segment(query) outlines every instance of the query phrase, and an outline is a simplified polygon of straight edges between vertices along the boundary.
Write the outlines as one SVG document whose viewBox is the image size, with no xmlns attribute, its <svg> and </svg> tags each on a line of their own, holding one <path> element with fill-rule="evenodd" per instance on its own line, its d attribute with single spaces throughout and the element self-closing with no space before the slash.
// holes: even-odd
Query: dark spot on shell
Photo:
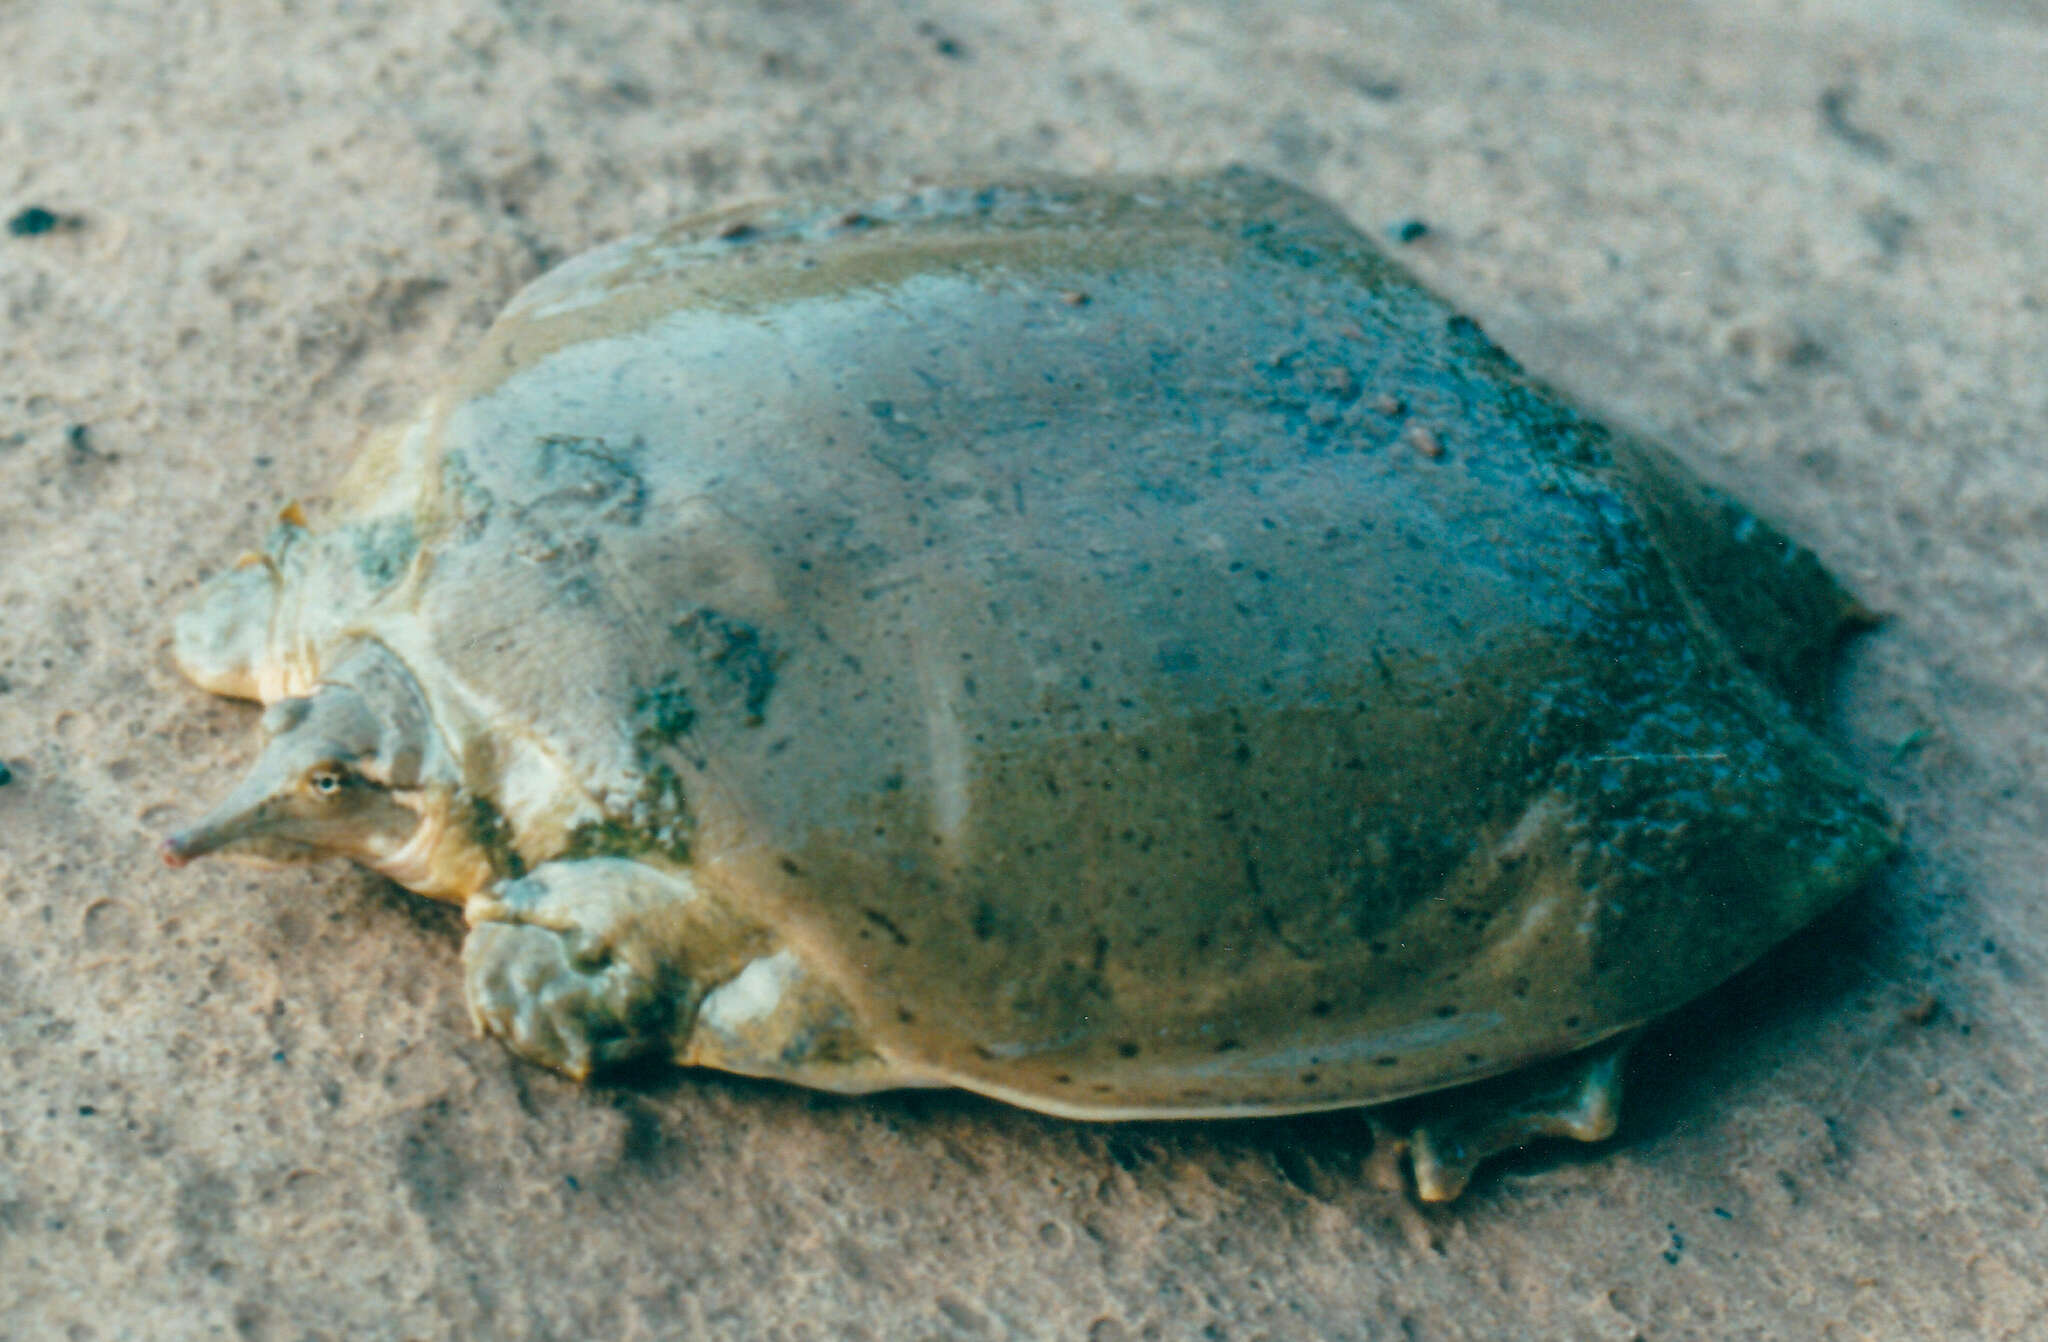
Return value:
<svg viewBox="0 0 2048 1342">
<path fill-rule="evenodd" d="M 916 1019 L 915 1014 L 906 1008 L 898 1007 L 896 1013 L 899 1022 L 907 1024 L 914 1024 Z"/>
<path fill-rule="evenodd" d="M 1375 1065 L 1382 1067 L 1390 1067 L 1399 1066 L 1400 1058 L 1395 1055 L 1384 1055 L 1375 1059 Z"/>
<path fill-rule="evenodd" d="M 382 520 L 353 529 L 354 559 L 358 573 L 377 590 L 388 587 L 407 571 L 419 546 L 409 519 L 399 518 Z"/>
<path fill-rule="evenodd" d="M 653 685 L 637 692 L 632 710 L 641 724 L 639 736 L 652 737 L 652 741 L 637 741 L 645 751 L 649 746 L 679 741 L 694 723 L 696 715 L 688 689 L 673 673 L 663 677 Z"/>
<path fill-rule="evenodd" d="M 1140 1047 L 1135 1043 L 1126 1041 L 1117 1046 L 1118 1055 L 1124 1059 L 1134 1058 L 1139 1055 Z"/>
<path fill-rule="evenodd" d="M 900 946 L 908 946 L 910 942 L 897 926 L 884 914 L 874 908 L 865 908 L 861 911 L 866 919 L 884 931 Z"/>
<path fill-rule="evenodd" d="M 513 832 L 499 808 L 488 797 L 472 793 L 467 798 L 467 820 L 471 838 L 484 853 L 494 871 L 515 878 L 523 876 L 527 870 L 524 860 L 513 846 Z"/>
<path fill-rule="evenodd" d="M 1308 1072 L 1301 1075 L 1301 1082 L 1303 1085 L 1312 1086 L 1316 1085 L 1320 1079 L 1319 1074 L 1315 1072 Z"/>
<path fill-rule="evenodd" d="M 778 865 L 785 873 L 800 877 L 803 873 L 801 867 L 791 858 L 785 856 L 778 859 Z"/>
<path fill-rule="evenodd" d="M 1326 1000 L 1318 1000 L 1313 1002 L 1310 1009 L 1313 1016 L 1325 1017 L 1331 1014 L 1334 1005 Z"/>
<path fill-rule="evenodd" d="M 1241 1043 L 1234 1039 L 1227 1039 L 1218 1044 L 1215 1051 L 1220 1054 L 1237 1050 L 1242 1047 Z"/>
<path fill-rule="evenodd" d="M 605 439 L 568 434 L 544 434 L 536 439 L 538 470 L 550 486 L 550 491 L 531 501 L 523 512 L 522 527 L 529 528 L 545 552 L 559 552 L 587 560 L 595 551 L 596 541 L 585 534 L 587 521 L 595 516 L 637 527 L 644 513 L 648 488 L 635 463 L 645 450 L 645 442 L 639 438 L 621 446 Z"/>
<path fill-rule="evenodd" d="M 1073 1079 L 1071 1075 L 1066 1073 L 1055 1074 L 1053 1079 L 1057 1085 L 1069 1085 L 1073 1084 Z"/>
<path fill-rule="evenodd" d="M 1439 1006 L 1435 1014 L 1440 1018 L 1449 1018 L 1458 1014 L 1458 1008 L 1454 1005 L 1448 1005 Z"/>
<path fill-rule="evenodd" d="M 781 656 L 757 628 L 745 621 L 708 608 L 698 608 L 671 625 L 670 632 L 702 664 L 718 674 L 707 685 L 714 702 L 728 701 L 736 689 L 747 726 L 760 726 L 776 683 Z"/>
<path fill-rule="evenodd" d="M 1573 1015 L 1565 1018 L 1563 1024 L 1565 1029 L 1577 1029 L 1581 1023 L 1581 1017 L 1577 1015 Z"/>
</svg>

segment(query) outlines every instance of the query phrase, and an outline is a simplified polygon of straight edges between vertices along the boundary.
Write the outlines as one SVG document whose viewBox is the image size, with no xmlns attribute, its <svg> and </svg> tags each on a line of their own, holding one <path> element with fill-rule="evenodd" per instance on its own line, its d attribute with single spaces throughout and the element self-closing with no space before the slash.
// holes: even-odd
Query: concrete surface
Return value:
<svg viewBox="0 0 2048 1342">
<path fill-rule="evenodd" d="M 2048 12 L 2029 0 L 1440 3 L 772 2 L 0 2 L 0 235 L 0 821 L 0 1338 L 1836 1338 L 2048 1336 L 2048 912 L 2048 136 Z M 1618 420 L 1662 438 L 1810 542 L 1892 621 L 1856 649 L 1836 730 L 1910 825 L 1907 853 L 1870 891 L 1648 1041 L 1621 1136 L 1604 1149 L 1543 1149 L 1494 1168 L 1452 1208 L 1418 1213 L 1376 1183 L 1354 1119 L 1100 1129 L 943 1095 L 845 1101 L 710 1075 L 581 1090 L 471 1037 L 459 994 L 457 918 L 353 870 L 161 869 L 152 838 L 227 785 L 253 745 L 253 714 L 189 690 L 167 667 L 167 610 L 258 536 L 278 505 L 335 477 L 364 426 L 401 413 L 519 285 L 559 258 L 678 213 L 803 185 L 979 171 L 1192 169 L 1245 160 L 1320 190 L 1373 230 L 1427 223 L 1401 255 L 1528 364 Z"/>
</svg>

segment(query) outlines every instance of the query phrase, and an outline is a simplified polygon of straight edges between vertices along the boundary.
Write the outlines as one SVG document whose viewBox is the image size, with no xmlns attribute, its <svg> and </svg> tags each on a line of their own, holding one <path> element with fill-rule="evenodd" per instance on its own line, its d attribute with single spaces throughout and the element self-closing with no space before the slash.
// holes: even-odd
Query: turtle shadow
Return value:
<svg viewBox="0 0 2048 1342">
<path fill-rule="evenodd" d="M 1902 896 L 1894 876 L 1877 878 L 1714 989 L 1648 1025 L 1626 1062 L 1618 1128 L 1613 1138 L 1597 1145 L 1548 1140 L 1481 1166 L 1471 1189 L 1482 1196 L 1505 1175 L 1524 1175 L 1600 1159 L 1617 1149 L 1649 1153 L 1684 1131 L 1706 1125 L 1764 1097 L 1788 1056 L 1809 1050 L 1813 1037 L 1838 1022 L 1852 1003 L 1888 981 L 1905 956 L 1897 912 Z"/>
<path fill-rule="evenodd" d="M 1652 1142 L 1760 1090 L 1788 1054 L 1805 1050 L 1814 1034 L 1827 1030 L 1860 998 L 1897 980 L 1907 958 L 1897 911 L 1903 896 L 1894 881 L 1881 878 L 1824 914 L 1716 989 L 1652 1024 L 1636 1047 L 1630 1061 L 1620 1142 Z"/>
</svg>

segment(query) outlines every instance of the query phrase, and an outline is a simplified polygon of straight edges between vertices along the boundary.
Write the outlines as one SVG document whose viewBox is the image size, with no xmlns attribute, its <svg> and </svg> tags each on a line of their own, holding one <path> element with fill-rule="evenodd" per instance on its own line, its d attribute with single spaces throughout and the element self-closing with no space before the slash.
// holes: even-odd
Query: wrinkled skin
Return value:
<svg viewBox="0 0 2048 1342">
<path fill-rule="evenodd" d="M 581 257 L 527 289 L 418 418 L 371 443 L 320 528 L 289 510 L 264 554 L 217 580 L 177 627 L 179 662 L 205 688 L 287 705 L 249 782 L 165 854 L 349 855 L 432 897 L 467 901 L 469 995 L 479 1023 L 531 1058 L 578 1074 L 644 1052 L 843 1090 L 948 1083 L 1076 1118 L 1237 1115 L 1377 1104 L 1559 1058 L 1525 1101 L 1438 1119 L 1415 1140 L 1423 1194 L 1448 1197 L 1480 1157 L 1541 1132 L 1596 1138 L 1611 1129 L 1620 1048 L 1630 1029 L 1715 985 L 1860 883 L 1894 844 L 1892 824 L 1812 727 L 1832 653 L 1858 610 L 1808 554 L 1660 454 L 1588 422 L 1310 197 L 1246 173 L 1204 179 L 937 188 L 885 201 L 815 201 L 694 220 Z"/>
</svg>

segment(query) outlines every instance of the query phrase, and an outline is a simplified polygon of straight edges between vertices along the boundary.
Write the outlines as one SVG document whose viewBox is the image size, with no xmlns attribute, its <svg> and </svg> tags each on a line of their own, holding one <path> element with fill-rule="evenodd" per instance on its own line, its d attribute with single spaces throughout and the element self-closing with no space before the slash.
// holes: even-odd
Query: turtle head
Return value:
<svg viewBox="0 0 2048 1342">
<path fill-rule="evenodd" d="M 162 841 L 162 856 L 172 867 L 215 853 L 287 862 L 345 857 L 375 869 L 426 895 L 460 899 L 472 890 L 490 864 L 466 826 L 448 823 L 458 780 L 411 676 L 389 651 L 369 643 L 347 658 L 306 696 L 282 699 L 267 707 L 261 723 L 269 740 L 243 782 L 199 821 Z"/>
</svg>

